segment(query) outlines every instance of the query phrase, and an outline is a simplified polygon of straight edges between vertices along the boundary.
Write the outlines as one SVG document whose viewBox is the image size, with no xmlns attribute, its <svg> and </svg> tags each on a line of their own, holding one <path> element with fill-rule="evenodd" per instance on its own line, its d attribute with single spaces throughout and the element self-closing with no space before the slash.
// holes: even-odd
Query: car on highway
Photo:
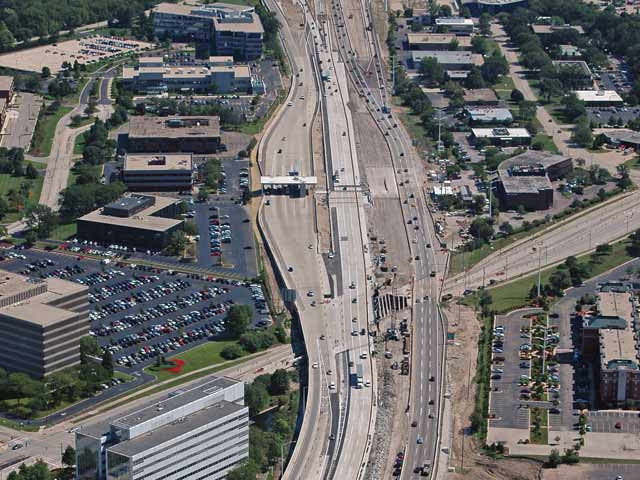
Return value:
<svg viewBox="0 0 640 480">
<path fill-rule="evenodd" d="M 423 444 L 424 442 L 423 438 L 421 437 L 423 436 L 418 436 L 417 439 L 417 444 Z"/>
</svg>

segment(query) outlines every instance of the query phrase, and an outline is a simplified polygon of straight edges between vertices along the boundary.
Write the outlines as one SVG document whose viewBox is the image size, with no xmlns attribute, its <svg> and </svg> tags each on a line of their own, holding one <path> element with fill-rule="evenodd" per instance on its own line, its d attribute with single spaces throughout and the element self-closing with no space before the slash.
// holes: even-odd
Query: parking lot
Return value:
<svg viewBox="0 0 640 480">
<path fill-rule="evenodd" d="M 589 424 L 592 432 L 609 433 L 615 433 L 613 432 L 640 434 L 640 417 L 638 411 L 610 411 L 605 410 L 601 411 L 592 411 L 587 414 Z"/>
<path fill-rule="evenodd" d="M 492 348 L 491 384 L 490 403 L 490 414 L 496 418 L 490 418 L 490 426 L 496 428 L 512 428 L 529 429 L 529 409 L 524 407 L 528 403 L 525 399 L 521 399 L 521 395 L 530 393 L 529 387 L 519 385 L 522 378 L 530 376 L 530 362 L 520 360 L 519 345 L 528 342 L 529 334 L 526 339 L 522 337 L 521 329 L 530 327 L 530 319 L 523 316 L 523 312 L 496 317 L 494 342 Z"/>
<path fill-rule="evenodd" d="M 54 75 L 60 71 L 64 62 L 69 62 L 73 64 L 76 60 L 82 64 L 89 64 L 123 54 L 138 53 L 150 49 L 154 44 L 129 39 L 125 40 L 113 37 L 91 35 L 82 38 L 41 46 L 0 55 L 0 66 L 20 70 L 41 73 L 43 66 L 48 66 Z"/>
<path fill-rule="evenodd" d="M 252 307 L 254 314 L 254 327 L 271 324 L 261 286 L 242 282 L 139 266 L 131 266 L 117 262 L 106 265 L 99 262 L 72 256 L 26 250 L 10 250 L 3 253 L 0 268 L 42 278 L 54 276 L 86 285 L 89 289 L 91 332 L 98 340 L 101 347 L 112 352 L 115 363 L 125 371 L 139 370 L 153 362 L 157 355 L 175 354 L 219 336 L 223 332 L 226 313 L 233 304 L 246 304 Z"/>
<path fill-rule="evenodd" d="M 590 120 L 593 121 L 602 126 L 609 125 L 613 127 L 617 126 L 618 119 L 622 119 L 625 125 L 630 121 L 636 119 L 640 114 L 640 107 L 603 107 L 599 108 L 593 107 L 586 107 L 587 113 Z"/>
</svg>

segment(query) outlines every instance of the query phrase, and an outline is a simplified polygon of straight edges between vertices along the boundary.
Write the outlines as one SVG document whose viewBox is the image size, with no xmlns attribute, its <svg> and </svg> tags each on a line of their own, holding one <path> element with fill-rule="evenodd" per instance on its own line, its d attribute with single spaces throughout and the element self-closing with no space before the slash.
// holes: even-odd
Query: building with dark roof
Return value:
<svg viewBox="0 0 640 480">
<path fill-rule="evenodd" d="M 173 198 L 148 195 L 132 195 L 126 196 L 99 209 L 93 211 L 77 219 L 78 237 L 103 243 L 114 243 L 127 245 L 145 249 L 163 249 L 169 242 L 171 234 L 182 226 L 184 220 L 175 218 L 179 215 L 179 205 L 181 200 Z"/>
<path fill-rule="evenodd" d="M 462 0 L 462 7 L 467 7 L 471 11 L 472 15 L 477 16 L 484 12 L 492 14 L 495 14 L 503 12 L 511 12 L 517 8 L 526 8 L 528 5 L 528 0 Z"/>
<path fill-rule="evenodd" d="M 553 204 L 553 187 L 550 181 L 564 176 L 573 169 L 571 158 L 546 152 L 530 150 L 506 160 L 499 165 L 498 170 L 499 182 L 497 186 L 497 192 L 502 204 L 505 209 L 517 209 L 520 205 L 529 210 L 544 210 L 550 208 Z"/>
<path fill-rule="evenodd" d="M 552 63 L 555 68 L 559 71 L 563 69 L 570 69 L 572 74 L 570 78 L 567 78 L 565 84 L 567 88 L 578 89 L 588 89 L 593 87 L 593 75 L 586 62 L 582 60 L 554 60 Z"/>
<path fill-rule="evenodd" d="M 220 122 L 218 116 L 175 116 L 169 117 L 147 116 L 130 116 L 128 133 L 124 137 L 125 150 L 129 153 L 168 153 L 179 152 L 203 154 L 215 153 L 220 145 Z"/>
</svg>

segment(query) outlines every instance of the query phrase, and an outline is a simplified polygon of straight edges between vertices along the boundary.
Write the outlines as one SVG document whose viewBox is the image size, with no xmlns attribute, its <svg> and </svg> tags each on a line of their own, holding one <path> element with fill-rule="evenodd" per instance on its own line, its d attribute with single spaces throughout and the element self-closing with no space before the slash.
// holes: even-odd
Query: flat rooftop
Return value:
<svg viewBox="0 0 640 480">
<path fill-rule="evenodd" d="M 264 30 L 260 20 L 257 14 L 253 12 L 249 14 L 253 21 L 233 21 L 228 17 L 224 19 L 214 18 L 214 28 L 216 31 L 249 33 L 260 34 L 264 33 Z"/>
<path fill-rule="evenodd" d="M 555 60 L 551 62 L 554 66 L 562 68 L 574 68 L 578 69 L 586 76 L 591 76 L 592 74 L 586 62 L 582 60 Z"/>
<path fill-rule="evenodd" d="M 498 103 L 498 98 L 496 94 L 492 89 L 488 88 L 480 88 L 478 89 L 470 89 L 464 90 L 463 98 L 466 103 L 479 103 L 477 102 Z"/>
<path fill-rule="evenodd" d="M 575 93 L 578 99 L 587 102 L 612 102 L 621 103 L 624 101 L 617 92 L 613 90 L 577 90 L 573 92 Z"/>
<path fill-rule="evenodd" d="M 109 451 L 121 454 L 128 457 L 147 451 L 152 448 L 163 444 L 171 440 L 217 419 L 226 417 L 244 410 L 248 411 L 248 407 L 223 400 L 211 406 L 205 408 L 171 423 L 134 438 L 131 440 L 125 441 L 108 448 Z"/>
<path fill-rule="evenodd" d="M 582 27 L 578 25 L 575 26 L 566 24 L 567 25 L 558 25 L 536 24 L 532 24 L 531 27 L 533 32 L 537 34 L 548 34 L 552 33 L 556 31 L 569 30 L 574 30 L 580 34 L 584 34 L 584 31 Z"/>
<path fill-rule="evenodd" d="M 436 59 L 438 63 L 445 64 L 464 64 L 480 66 L 485 62 L 481 54 L 476 54 L 469 51 L 445 51 L 435 50 L 431 51 L 427 50 L 412 50 L 411 52 L 413 63 L 418 63 L 424 58 L 432 58 Z"/>
<path fill-rule="evenodd" d="M 640 144 L 640 133 L 629 129 L 617 129 L 613 130 L 607 129 L 598 129 L 593 133 L 604 133 L 611 141 L 618 142 L 624 142 L 634 144 Z"/>
<path fill-rule="evenodd" d="M 188 153 L 163 153 L 161 154 L 126 154 L 124 164 L 124 171 L 139 171 L 148 172 L 174 170 L 183 170 L 192 171 L 192 155 Z"/>
<path fill-rule="evenodd" d="M 632 319 L 633 306 L 631 302 L 631 295 L 627 292 L 622 293 L 616 292 L 600 292 L 599 295 L 598 310 L 600 315 L 610 317 L 619 317 L 629 321 Z"/>
<path fill-rule="evenodd" d="M 234 60 L 233 56 L 211 56 L 207 59 L 209 63 L 229 63 L 233 64 Z"/>
<path fill-rule="evenodd" d="M 28 300 L 12 305 L 0 309 L 0 314 L 4 315 L 26 322 L 45 327 L 75 317 L 78 313 L 72 311 L 41 303 L 36 296 Z"/>
<path fill-rule="evenodd" d="M 472 131 L 473 135 L 477 138 L 497 138 L 501 139 L 505 138 L 527 138 L 532 137 L 526 128 L 473 128 Z"/>
<path fill-rule="evenodd" d="M 411 33 L 407 33 L 407 40 L 409 44 L 420 44 L 424 43 L 428 44 L 447 45 L 454 41 L 456 41 L 460 47 L 465 48 L 471 47 L 471 38 L 468 36 L 460 36 L 450 33 Z"/>
<path fill-rule="evenodd" d="M 565 156 L 543 151 L 528 150 L 518 155 L 516 155 L 504 161 L 499 165 L 498 169 L 501 170 L 510 168 L 516 165 L 522 165 L 541 164 L 546 169 L 570 159 L 570 157 Z"/>
<path fill-rule="evenodd" d="M 163 232 L 183 222 L 183 220 L 154 216 L 153 214 L 173 203 L 181 201 L 174 198 L 155 196 L 155 204 L 137 213 L 130 217 L 122 217 L 103 215 L 103 207 L 95 210 L 79 218 L 78 220 L 111 225 L 115 225 L 152 231 Z"/>
<path fill-rule="evenodd" d="M 218 116 L 176 116 L 168 117 L 146 116 L 131 116 L 129 126 L 129 138 L 155 138 L 159 137 L 166 138 L 207 137 L 220 137 L 220 121 Z"/>
<path fill-rule="evenodd" d="M 440 17 L 436 19 L 436 25 L 463 25 L 472 26 L 474 25 L 473 20 L 469 18 L 459 17 Z"/>
<path fill-rule="evenodd" d="M 464 110 L 466 110 L 468 114 L 473 120 L 482 121 L 510 121 L 514 119 L 509 109 L 505 108 L 483 107 L 468 107 Z"/>
<path fill-rule="evenodd" d="M 188 388 L 175 390 L 167 394 L 166 398 L 153 403 L 117 419 L 111 422 L 115 427 L 122 428 L 131 428 L 152 419 L 178 409 L 206 397 L 230 387 L 238 383 L 238 381 L 223 377 L 216 377 L 212 379 L 206 379 Z"/>
<path fill-rule="evenodd" d="M 630 292 L 600 292 L 598 304 L 599 314 L 605 317 L 617 317 L 624 321 L 624 328 L 599 329 L 601 366 L 605 369 L 630 368 L 638 369 L 637 348 L 632 320 L 633 316 L 633 306 Z"/>
</svg>

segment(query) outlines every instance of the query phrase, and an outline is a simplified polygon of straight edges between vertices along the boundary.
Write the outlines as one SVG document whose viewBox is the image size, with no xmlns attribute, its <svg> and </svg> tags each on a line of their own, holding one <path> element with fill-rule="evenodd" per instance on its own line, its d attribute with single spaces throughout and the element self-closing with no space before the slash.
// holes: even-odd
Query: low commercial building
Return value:
<svg viewBox="0 0 640 480">
<path fill-rule="evenodd" d="M 474 66 L 481 66 L 484 62 L 482 55 L 473 53 L 468 51 L 411 51 L 411 59 L 413 68 L 417 69 L 424 58 L 433 58 L 446 70 L 458 71 L 461 70 L 470 70 Z"/>
<path fill-rule="evenodd" d="M 577 97 L 578 99 L 583 101 L 586 106 L 601 107 L 623 105 L 623 100 L 615 90 L 576 90 L 573 92 Z"/>
<path fill-rule="evenodd" d="M 462 0 L 462 6 L 467 8 L 471 11 L 472 15 L 479 15 L 484 12 L 492 14 L 495 14 L 503 12 L 511 12 L 517 8 L 526 8 L 528 5 L 528 0 Z"/>
<path fill-rule="evenodd" d="M 80 363 L 80 338 L 89 334 L 89 306 L 86 287 L 76 283 L 56 278 L 38 279 L 0 270 L 0 368 L 10 371 L 22 372 L 37 378 L 42 378 L 57 371 Z"/>
<path fill-rule="evenodd" d="M 612 130 L 608 129 L 602 129 L 601 132 L 606 138 L 608 143 L 615 146 L 623 145 L 624 146 L 636 149 L 640 149 L 640 132 L 628 129 L 616 129 Z"/>
<path fill-rule="evenodd" d="M 566 88 L 583 89 L 593 88 L 593 75 L 586 62 L 581 60 L 558 60 L 552 62 L 554 66 L 557 70 L 566 69 L 570 69 L 572 74 L 570 78 L 566 78 L 566 82 L 570 80 L 570 85 L 565 84 Z"/>
<path fill-rule="evenodd" d="M 436 29 L 443 30 L 449 33 L 454 33 L 460 35 L 472 35 L 474 32 L 474 24 L 472 19 L 460 17 L 440 17 L 435 20 Z"/>
<path fill-rule="evenodd" d="M 498 105 L 499 100 L 496 94 L 493 89 L 487 88 L 480 88 L 478 89 L 468 89 L 464 90 L 463 99 L 466 106 L 494 105 Z"/>
<path fill-rule="evenodd" d="M 532 31 L 537 35 L 549 35 L 553 33 L 565 31 L 572 30 L 576 32 L 581 35 L 585 33 L 582 27 L 578 25 L 573 26 L 568 24 L 562 25 L 540 24 L 532 24 L 531 27 Z"/>
<path fill-rule="evenodd" d="M 99 209 L 93 211 L 77 219 L 78 237 L 107 244 L 112 243 L 123 244 L 144 249 L 162 249 L 167 245 L 173 232 L 181 228 L 184 220 L 178 219 L 181 200 L 173 198 L 148 195 L 133 195 L 126 196 Z"/>
<path fill-rule="evenodd" d="M 528 145 L 531 141 L 531 135 L 526 128 L 509 128 L 498 127 L 494 128 L 472 128 L 471 138 L 475 143 L 480 139 L 484 139 L 488 140 L 490 144 L 497 145 Z"/>
<path fill-rule="evenodd" d="M 438 51 L 467 50 L 472 50 L 471 37 L 467 36 L 460 36 L 450 33 L 407 33 L 407 50 Z"/>
<path fill-rule="evenodd" d="M 211 57 L 211 64 L 193 65 L 169 65 L 162 62 L 158 64 L 155 57 L 151 57 L 151 61 L 141 57 L 138 67 L 123 67 L 122 74 L 122 82 L 129 88 L 134 91 L 154 94 L 172 91 L 207 92 L 223 94 L 233 92 L 252 93 L 252 78 L 250 67 L 245 64 L 234 65 L 232 57 Z M 230 58 L 232 62 L 217 60 Z"/>
<path fill-rule="evenodd" d="M 236 58 L 250 60 L 260 58 L 262 54 L 262 46 L 264 30 L 259 17 L 253 7 L 240 5 L 221 3 L 193 6 L 183 4 L 161 3 L 154 8 L 154 29 L 157 37 L 190 42 L 212 43 L 217 55 L 232 55 Z"/>
<path fill-rule="evenodd" d="M 162 154 L 126 154 L 122 172 L 123 180 L 130 191 L 177 191 L 190 190 L 193 182 L 193 162 L 191 153 L 164 153 Z"/>
<path fill-rule="evenodd" d="M 513 117 L 509 109 L 505 108 L 483 107 L 465 107 L 465 112 L 472 124 L 499 124 L 506 125 L 513 122 Z"/>
<path fill-rule="evenodd" d="M 197 154 L 206 154 L 215 153 L 220 145 L 220 126 L 219 117 L 213 116 L 181 116 L 165 117 L 143 116 L 131 116 L 129 120 L 129 129 L 123 140 L 126 151 L 130 153 L 186 152 Z"/>
<path fill-rule="evenodd" d="M 497 186 L 497 192 L 503 206 L 507 209 L 517 209 L 520 205 L 529 210 L 545 210 L 553 206 L 553 187 L 551 181 L 565 176 L 572 171 L 573 166 L 571 158 L 546 152 L 536 151 L 531 150 L 506 160 L 499 165 L 498 170 L 499 182 Z"/>
<path fill-rule="evenodd" d="M 608 323 L 598 330 L 599 338 L 599 361 L 595 363 L 598 373 L 598 391 L 601 408 L 612 408 L 635 407 L 640 404 L 640 368 L 638 360 L 638 348 L 636 337 L 632 295 L 628 292 L 599 292 L 598 311 L 603 318 L 617 318 L 616 323 Z"/>
<path fill-rule="evenodd" d="M 579 48 L 573 45 L 565 44 L 564 44 L 559 45 L 559 46 L 562 57 L 567 58 L 578 58 L 582 56 L 582 54 Z"/>
<path fill-rule="evenodd" d="M 14 89 L 14 78 L 10 76 L 0 76 L 0 99 L 5 99 L 8 103 L 13 95 Z"/>
<path fill-rule="evenodd" d="M 249 445 L 249 420 L 248 407 L 244 405 L 244 383 L 224 377 L 202 380 L 189 387 L 171 392 L 163 398 L 121 416 L 81 427 L 75 434 L 76 466 L 76 480 L 124 480 L 157 479 L 194 480 L 206 479 L 213 480 L 224 479 L 229 472 L 248 457 Z"/>
</svg>

